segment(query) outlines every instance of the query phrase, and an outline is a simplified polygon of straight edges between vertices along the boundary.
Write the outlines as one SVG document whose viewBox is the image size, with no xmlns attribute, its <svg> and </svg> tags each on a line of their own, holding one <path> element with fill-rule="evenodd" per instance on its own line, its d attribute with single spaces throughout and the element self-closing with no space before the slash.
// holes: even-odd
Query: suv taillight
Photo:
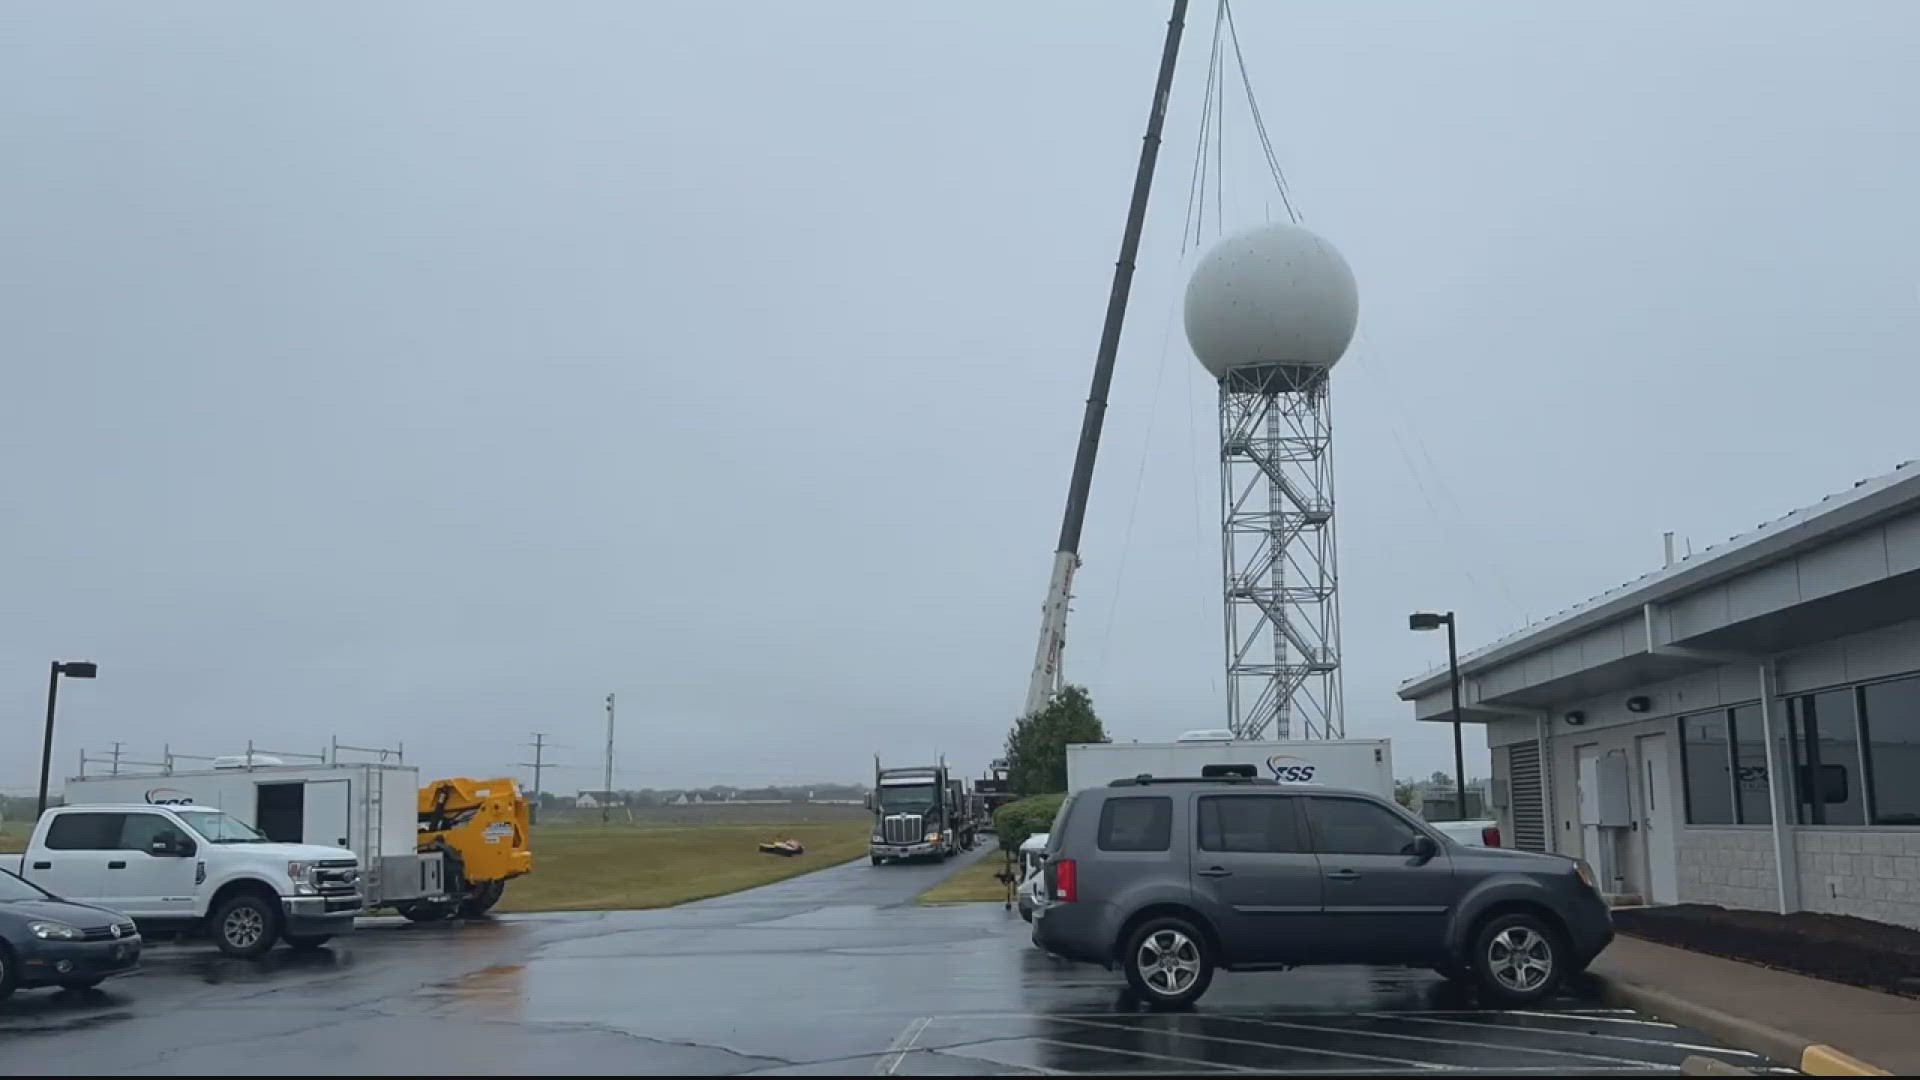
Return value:
<svg viewBox="0 0 1920 1080">
<path fill-rule="evenodd" d="M 1501 835 L 1497 826 L 1490 826 L 1483 829 L 1481 835 L 1483 846 L 1497 848 L 1501 846 Z"/>
<path fill-rule="evenodd" d="M 1068 903 L 1077 902 L 1077 863 L 1071 859 L 1049 860 L 1048 865 L 1053 875 L 1054 883 L 1053 895 L 1056 902 Z"/>
</svg>

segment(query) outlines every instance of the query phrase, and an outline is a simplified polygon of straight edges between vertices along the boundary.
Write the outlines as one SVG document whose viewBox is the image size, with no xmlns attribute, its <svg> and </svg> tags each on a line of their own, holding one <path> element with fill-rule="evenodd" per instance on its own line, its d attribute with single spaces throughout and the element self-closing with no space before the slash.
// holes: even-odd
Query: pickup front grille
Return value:
<svg viewBox="0 0 1920 1080">
<path fill-rule="evenodd" d="M 358 863 L 350 860 L 333 860 L 317 863 L 312 874 L 316 889 L 323 895 L 340 895 L 356 893 L 360 888 L 360 873 Z"/>
<path fill-rule="evenodd" d="M 915 844 L 921 842 L 925 834 L 924 817 L 920 815 L 888 815 L 883 822 L 883 836 L 888 844 Z"/>
</svg>

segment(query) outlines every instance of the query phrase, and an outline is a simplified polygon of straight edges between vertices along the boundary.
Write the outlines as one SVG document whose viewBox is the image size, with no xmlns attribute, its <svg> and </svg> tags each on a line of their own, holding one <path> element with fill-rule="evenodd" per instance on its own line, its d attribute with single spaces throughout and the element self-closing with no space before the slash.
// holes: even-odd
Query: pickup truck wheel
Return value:
<svg viewBox="0 0 1920 1080">
<path fill-rule="evenodd" d="M 281 914 L 264 897 L 244 892 L 227 900 L 215 912 L 211 921 L 216 944 L 223 953 L 231 956 L 251 958 L 263 954 L 273 946 L 279 935 Z"/>
<path fill-rule="evenodd" d="M 4 1002 L 16 989 L 19 979 L 15 966 L 15 959 L 9 947 L 4 941 L 0 941 L 0 1002 Z"/>
<path fill-rule="evenodd" d="M 333 935 L 329 934 L 307 935 L 300 935 L 288 934 L 283 936 L 284 942 L 292 949 L 303 951 L 310 951 L 320 948 L 330 941 Z"/>
<path fill-rule="evenodd" d="M 1214 966 L 1204 935 L 1183 919 L 1167 917 L 1149 920 L 1136 929 L 1128 939 L 1122 959 L 1125 976 L 1137 995 L 1150 1006 L 1156 1008 L 1177 1008 L 1189 1005 L 1205 993 L 1213 976 Z"/>
<path fill-rule="evenodd" d="M 1570 957 L 1558 934 L 1541 919 L 1525 914 L 1511 914 L 1492 919 L 1478 934 L 1472 957 L 1474 973 L 1483 991 L 1497 1002 L 1506 1005 L 1529 1005 L 1540 1001 L 1556 990 L 1567 973 Z"/>
</svg>

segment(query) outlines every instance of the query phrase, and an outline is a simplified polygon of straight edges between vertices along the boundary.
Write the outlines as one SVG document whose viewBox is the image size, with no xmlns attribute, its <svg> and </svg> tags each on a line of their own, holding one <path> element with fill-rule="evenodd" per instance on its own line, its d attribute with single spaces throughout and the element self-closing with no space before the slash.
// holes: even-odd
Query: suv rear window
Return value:
<svg viewBox="0 0 1920 1080">
<path fill-rule="evenodd" d="M 1167 851 L 1171 845 L 1172 802 L 1169 797 L 1134 797 L 1108 798 L 1102 806 L 1097 841 L 1098 848 L 1105 851 Z"/>
</svg>

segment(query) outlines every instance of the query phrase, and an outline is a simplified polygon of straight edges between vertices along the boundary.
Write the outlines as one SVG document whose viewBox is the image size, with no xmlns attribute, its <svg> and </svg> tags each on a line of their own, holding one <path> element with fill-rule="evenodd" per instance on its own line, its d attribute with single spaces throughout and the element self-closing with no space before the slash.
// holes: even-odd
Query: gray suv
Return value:
<svg viewBox="0 0 1920 1080">
<path fill-rule="evenodd" d="M 1321 964 L 1367 964 L 1429 967 L 1454 980 L 1474 982 L 1503 1006 L 1536 1003 L 1599 954 L 1613 938 L 1609 911 L 1586 864 L 1568 857 L 1460 845 L 1387 800 L 1355 791 L 1226 778 L 1176 779 L 1144 776 L 1070 794 L 1052 825 L 1032 931 L 1036 946 L 1065 959 L 1121 966 L 1131 986 L 1149 1006 L 1181 1006 L 1201 997 L 1217 969 L 1254 970 Z"/>
</svg>

